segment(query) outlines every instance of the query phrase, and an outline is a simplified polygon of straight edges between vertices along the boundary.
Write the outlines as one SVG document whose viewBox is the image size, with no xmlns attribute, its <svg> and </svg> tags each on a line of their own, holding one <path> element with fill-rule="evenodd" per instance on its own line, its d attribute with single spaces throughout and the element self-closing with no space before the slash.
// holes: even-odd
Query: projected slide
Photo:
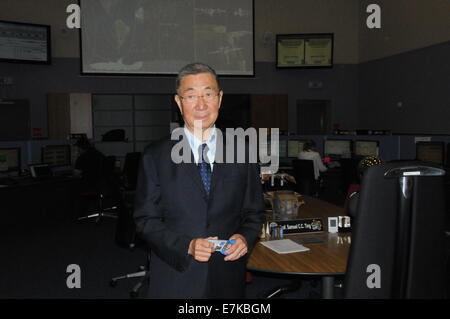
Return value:
<svg viewBox="0 0 450 319">
<path fill-rule="evenodd" d="M 253 75 L 253 0 L 184 0 L 107 0 L 93 1 L 81 0 L 81 13 L 82 67 L 83 73 L 137 74 L 176 74 L 181 67 L 190 62 L 204 62 L 212 66 L 219 74 L 232 75 Z"/>
</svg>

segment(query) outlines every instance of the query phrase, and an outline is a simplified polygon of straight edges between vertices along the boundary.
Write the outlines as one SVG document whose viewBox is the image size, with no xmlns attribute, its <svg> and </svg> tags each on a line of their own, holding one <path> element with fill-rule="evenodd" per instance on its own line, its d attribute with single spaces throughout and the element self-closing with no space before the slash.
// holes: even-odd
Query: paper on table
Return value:
<svg viewBox="0 0 450 319">
<path fill-rule="evenodd" d="M 293 241 L 289 239 L 284 239 L 282 240 L 276 240 L 261 242 L 260 243 L 270 249 L 278 253 L 279 254 L 283 254 L 299 252 L 309 251 L 310 249 L 302 245 L 298 244 Z"/>
</svg>

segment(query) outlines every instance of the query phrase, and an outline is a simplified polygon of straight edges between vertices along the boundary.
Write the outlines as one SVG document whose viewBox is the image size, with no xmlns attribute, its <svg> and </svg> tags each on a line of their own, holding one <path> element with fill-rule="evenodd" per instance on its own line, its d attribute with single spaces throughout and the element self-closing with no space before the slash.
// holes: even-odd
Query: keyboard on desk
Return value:
<svg viewBox="0 0 450 319">
<path fill-rule="evenodd" d="M 331 169 L 336 168 L 340 168 L 341 166 L 339 162 L 340 161 L 332 161 L 328 163 L 327 162 L 327 167 Z"/>
<path fill-rule="evenodd" d="M 73 176 L 73 171 L 72 169 L 70 170 L 64 170 L 54 171 L 53 176 L 56 177 L 68 177 Z"/>
</svg>

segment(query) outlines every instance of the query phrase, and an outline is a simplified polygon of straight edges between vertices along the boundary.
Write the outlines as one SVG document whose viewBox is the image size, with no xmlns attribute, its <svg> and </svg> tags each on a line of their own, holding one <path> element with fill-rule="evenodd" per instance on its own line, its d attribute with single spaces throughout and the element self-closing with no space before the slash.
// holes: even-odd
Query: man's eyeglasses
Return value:
<svg viewBox="0 0 450 319">
<path fill-rule="evenodd" d="M 202 97 L 205 102 L 214 102 L 217 98 L 219 95 L 219 93 L 206 93 L 203 95 L 194 95 L 178 96 L 187 103 L 192 104 L 197 103 L 199 98 Z"/>
</svg>

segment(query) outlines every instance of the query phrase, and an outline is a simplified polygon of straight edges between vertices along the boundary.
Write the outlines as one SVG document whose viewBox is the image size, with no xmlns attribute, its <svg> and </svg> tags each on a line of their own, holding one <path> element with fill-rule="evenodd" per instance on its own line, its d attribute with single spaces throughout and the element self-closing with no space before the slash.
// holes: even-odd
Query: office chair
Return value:
<svg viewBox="0 0 450 319">
<path fill-rule="evenodd" d="M 120 180 L 120 190 L 124 211 L 118 216 L 118 220 L 116 234 L 116 242 L 121 246 L 128 246 L 128 248 L 133 249 L 136 241 L 135 232 L 135 226 L 132 214 L 133 212 L 134 197 L 137 184 L 137 179 L 141 154 L 140 152 L 132 152 L 126 154 L 123 168 Z"/>
<path fill-rule="evenodd" d="M 283 295 L 296 291 L 302 287 L 302 284 L 300 280 L 294 280 L 289 283 L 289 284 L 278 286 L 275 287 L 257 294 L 257 299 L 273 299 L 282 298 Z"/>
<path fill-rule="evenodd" d="M 364 175 L 357 207 L 357 218 L 353 228 L 352 241 L 344 283 L 344 298 L 443 298 L 445 294 L 445 254 L 444 221 L 445 203 L 443 181 L 444 170 L 426 163 L 416 162 L 386 163 L 370 167 Z"/>
<path fill-rule="evenodd" d="M 341 186 L 341 190 L 345 195 L 348 190 L 350 186 L 350 185 L 354 184 L 359 183 L 358 169 L 357 169 L 359 161 L 358 159 L 348 158 L 343 158 L 339 160 L 339 161 L 342 173 Z"/>
<path fill-rule="evenodd" d="M 133 217 L 133 209 L 131 204 L 127 203 L 119 215 L 116 231 L 116 243 L 120 246 L 133 250 L 136 246 L 143 248 L 142 243 L 136 236 L 136 228 Z M 115 287 L 118 283 L 118 281 L 125 279 L 137 278 L 144 277 L 136 283 L 130 292 L 130 298 L 137 298 L 141 288 L 149 279 L 150 274 L 148 270 L 150 265 L 150 253 L 147 251 L 147 260 L 145 266 L 139 266 L 137 271 L 114 277 L 110 281 L 110 286 Z"/>
<path fill-rule="evenodd" d="M 107 156 L 103 162 L 100 171 L 99 178 L 96 183 L 95 190 L 81 193 L 80 196 L 86 200 L 96 202 L 96 206 L 94 210 L 89 212 L 86 216 L 79 217 L 78 221 L 87 219 L 96 218 L 96 225 L 105 217 L 112 218 L 117 218 L 117 213 L 109 213 L 112 211 L 117 211 L 120 207 L 120 194 L 118 188 L 118 183 L 114 173 L 116 157 L 114 156 Z"/>
<path fill-rule="evenodd" d="M 127 141 L 127 139 L 125 137 L 125 130 L 123 129 L 115 129 L 111 130 L 102 135 L 102 142 L 121 141 Z"/>
<path fill-rule="evenodd" d="M 141 154 L 140 152 L 126 153 L 126 155 L 121 180 L 121 192 L 123 200 L 123 210 L 120 211 L 116 230 L 116 242 L 119 246 L 124 247 L 129 249 L 133 249 L 137 246 L 143 248 L 142 242 L 136 235 L 136 227 L 133 216 L 134 202 L 134 197 L 137 184 L 137 179 Z M 130 293 L 130 298 L 137 298 L 141 288 L 149 278 L 150 253 L 147 250 L 147 260 L 145 266 L 140 266 L 137 272 L 130 273 L 112 278 L 110 284 L 113 288 L 117 285 L 119 281 L 123 279 L 144 277 L 133 287 Z"/>
<path fill-rule="evenodd" d="M 301 194 L 318 196 L 319 186 L 319 181 L 315 179 L 314 170 L 314 164 L 312 160 L 306 160 L 296 159 L 292 161 L 295 180 L 296 179 L 298 192 Z"/>
<path fill-rule="evenodd" d="M 141 152 L 132 152 L 126 154 L 122 175 L 122 186 L 127 190 L 135 190 L 136 188 L 138 172 L 139 167 L 139 163 L 141 156 Z"/>
</svg>

